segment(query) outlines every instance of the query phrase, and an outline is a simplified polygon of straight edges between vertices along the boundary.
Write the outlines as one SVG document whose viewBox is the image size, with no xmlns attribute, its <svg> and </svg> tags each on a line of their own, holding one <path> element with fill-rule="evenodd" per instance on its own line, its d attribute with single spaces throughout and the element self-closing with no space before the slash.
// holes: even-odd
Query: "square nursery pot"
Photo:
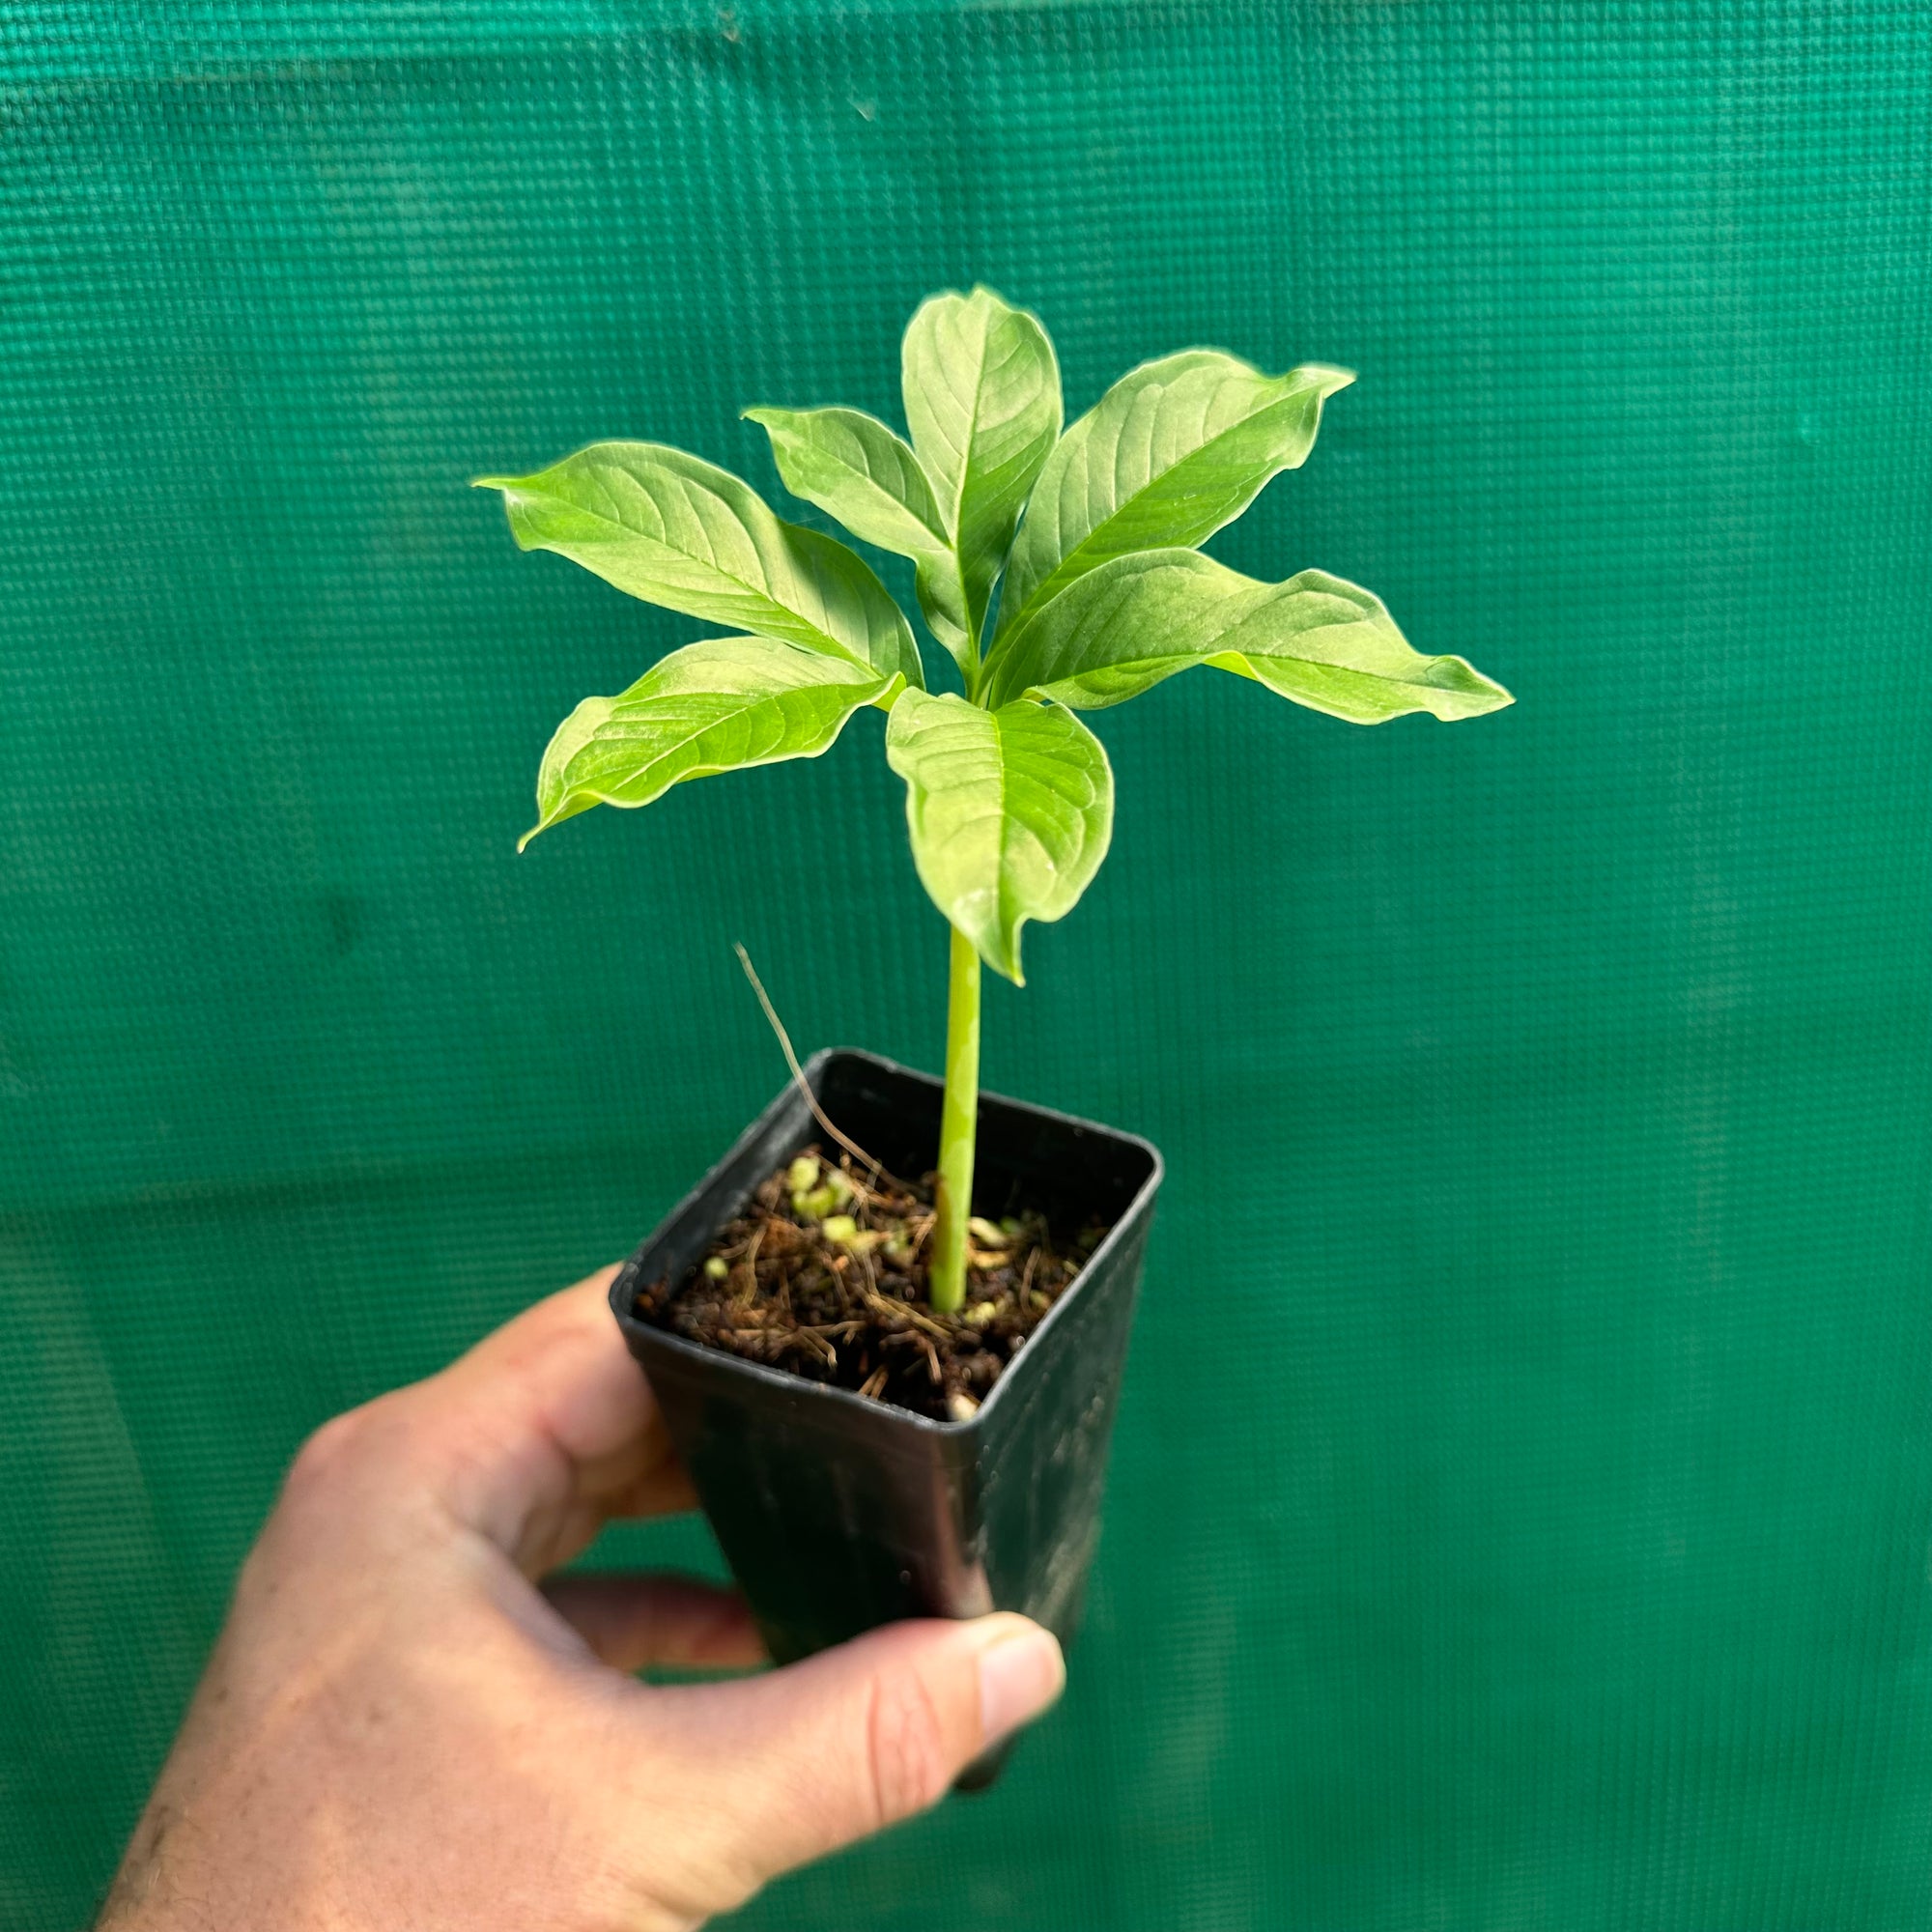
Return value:
<svg viewBox="0 0 1932 1932">
<path fill-rule="evenodd" d="M 701 1346 L 636 1318 L 638 1292 L 662 1278 L 683 1279 L 765 1178 L 822 1136 L 795 1084 L 790 1083 L 618 1272 L 610 1298 L 628 1344 L 645 1372 L 713 1528 L 777 1662 L 790 1662 L 895 1619 L 1021 1610 L 1069 1640 L 1076 1627 L 1097 1533 L 1106 1460 L 1145 1244 L 1163 1164 L 1148 1141 L 1038 1107 L 984 1094 L 980 1105 L 974 1212 L 994 1218 L 1027 1208 L 1044 1212 L 1056 1236 L 1109 1222 L 1111 1231 L 967 1422 L 943 1422 Z M 868 1053 L 840 1049 L 815 1054 L 805 1071 L 827 1116 L 891 1171 L 918 1176 L 935 1165 L 942 1083 Z M 961 1783 L 987 1781 L 995 1766 L 983 1765 Z"/>
</svg>

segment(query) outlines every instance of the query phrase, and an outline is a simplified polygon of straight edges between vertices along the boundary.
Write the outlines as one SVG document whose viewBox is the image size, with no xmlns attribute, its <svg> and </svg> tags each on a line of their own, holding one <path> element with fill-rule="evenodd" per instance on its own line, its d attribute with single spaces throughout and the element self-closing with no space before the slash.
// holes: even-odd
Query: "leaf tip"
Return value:
<svg viewBox="0 0 1932 1932">
<path fill-rule="evenodd" d="M 1026 983 L 1020 953 L 1019 931 L 1017 923 L 1011 932 L 975 936 L 975 944 L 986 965 L 1015 987 L 1024 987 Z"/>
<path fill-rule="evenodd" d="M 1477 669 L 1464 659 L 1452 657 L 1444 660 L 1453 680 L 1440 687 L 1462 700 L 1457 709 L 1445 715 L 1445 722 L 1455 722 L 1464 719 L 1489 715 L 1514 705 L 1516 698 L 1512 692 Z"/>
<path fill-rule="evenodd" d="M 542 813 L 537 823 L 522 835 L 517 843 L 517 851 L 520 856 L 532 840 L 557 824 L 586 808 L 580 803 L 574 810 L 566 809 L 571 795 L 566 794 L 554 801 L 550 810 L 542 810 L 541 797 L 539 803 Z"/>
</svg>

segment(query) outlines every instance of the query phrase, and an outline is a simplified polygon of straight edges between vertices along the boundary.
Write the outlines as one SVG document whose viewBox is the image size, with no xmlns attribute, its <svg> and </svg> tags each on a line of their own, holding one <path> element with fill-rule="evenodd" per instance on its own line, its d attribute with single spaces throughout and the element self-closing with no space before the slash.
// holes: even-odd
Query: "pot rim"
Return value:
<svg viewBox="0 0 1932 1932">
<path fill-rule="evenodd" d="M 1015 1375 L 1079 1294 L 1095 1268 L 1144 1216 L 1164 1177 L 1165 1165 L 1158 1148 L 1143 1136 L 1031 1101 L 982 1090 L 981 1097 L 1134 1148 L 1150 1160 L 1150 1172 L 1101 1241 L 1025 1343 L 1019 1363 L 1010 1363 L 970 1419 L 947 1422 L 697 1343 L 638 1319 L 629 1306 L 636 1293 L 630 1263 L 680 1216 L 708 1183 L 711 1176 L 733 1159 L 780 1099 L 797 1090 L 796 1080 L 788 1084 L 749 1124 L 731 1148 L 664 1217 L 614 1276 L 608 1301 L 622 1328 L 647 1339 L 648 1346 L 807 1400 L 828 1403 L 945 1438 L 964 1439 L 982 1427 L 1010 1385 L 1030 1378 Z M 863 1048 L 835 1046 L 817 1049 L 805 1063 L 804 1071 L 815 1093 L 819 1071 L 834 1058 L 859 1058 L 887 1072 L 942 1089 L 938 1077 Z"/>
</svg>

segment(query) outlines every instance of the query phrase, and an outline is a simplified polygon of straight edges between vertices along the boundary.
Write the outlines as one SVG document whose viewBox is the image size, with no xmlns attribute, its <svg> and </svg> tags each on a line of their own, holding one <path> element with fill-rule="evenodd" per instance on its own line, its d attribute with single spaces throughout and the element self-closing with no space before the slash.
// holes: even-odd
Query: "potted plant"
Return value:
<svg viewBox="0 0 1932 1932">
<path fill-rule="evenodd" d="M 560 725 L 541 761 L 536 835 L 598 804 L 642 807 L 686 779 L 824 753 L 860 708 L 886 711 L 886 757 L 904 782 L 917 873 L 950 928 L 950 1005 L 943 1083 L 855 1051 L 819 1054 L 624 1266 L 611 1297 L 735 1573 L 781 1662 L 897 1616 L 1019 1608 L 1070 1636 L 1092 1550 L 1116 1394 L 1161 1159 L 1145 1140 L 978 1091 L 981 966 L 1021 983 L 1021 926 L 1069 912 L 1107 853 L 1114 797 L 1107 753 L 1082 719 L 1196 665 L 1234 672 L 1299 704 L 1360 724 L 1417 711 L 1455 721 L 1509 704 L 1509 695 L 1460 658 L 1415 653 L 1373 594 L 1315 570 L 1268 584 L 1237 574 L 1197 549 L 1311 449 L 1324 400 L 1352 377 L 1321 364 L 1271 377 L 1219 351 L 1188 350 L 1134 368 L 1065 432 L 1056 355 L 1039 321 L 982 288 L 928 298 L 904 334 L 901 374 L 909 440 L 858 411 L 756 409 L 784 484 L 866 542 L 912 560 L 921 613 L 956 667 L 959 692 L 933 691 L 909 621 L 861 555 L 828 535 L 781 521 L 744 481 L 696 457 L 656 443 L 600 442 L 528 476 L 497 479 L 519 546 L 558 552 L 625 591 L 729 632 L 672 651 L 620 696 L 585 698 Z"/>
</svg>

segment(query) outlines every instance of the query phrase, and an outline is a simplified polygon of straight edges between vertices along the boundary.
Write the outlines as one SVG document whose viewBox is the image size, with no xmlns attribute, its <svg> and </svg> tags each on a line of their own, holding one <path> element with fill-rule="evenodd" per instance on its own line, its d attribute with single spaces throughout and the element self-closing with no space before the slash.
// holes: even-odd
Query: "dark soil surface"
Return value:
<svg viewBox="0 0 1932 1932">
<path fill-rule="evenodd" d="M 975 1218 L 969 1228 L 969 1268 L 964 1305 L 956 1315 L 936 1314 L 928 1301 L 927 1252 L 933 1219 L 930 1175 L 917 1187 L 895 1182 L 843 1156 L 834 1167 L 815 1146 L 762 1183 L 744 1213 L 724 1230 L 701 1264 L 676 1285 L 663 1278 L 639 1291 L 638 1317 L 688 1339 L 942 1420 L 968 1420 L 1097 1245 L 1106 1229 L 1087 1229 L 1069 1245 L 1056 1246 L 1043 1216 L 1029 1213 L 995 1224 Z"/>
</svg>

